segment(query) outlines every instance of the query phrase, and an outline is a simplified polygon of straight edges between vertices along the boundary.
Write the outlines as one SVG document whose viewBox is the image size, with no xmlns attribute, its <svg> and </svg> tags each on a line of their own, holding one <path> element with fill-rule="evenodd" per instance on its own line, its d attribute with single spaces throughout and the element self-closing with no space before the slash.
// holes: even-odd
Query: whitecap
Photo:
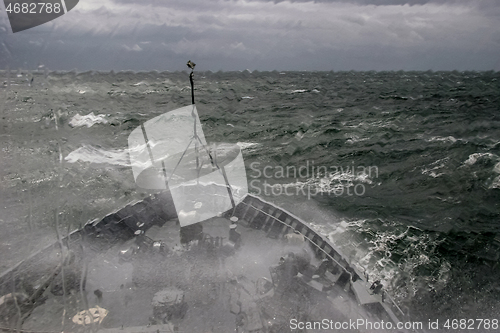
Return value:
<svg viewBox="0 0 500 333">
<path fill-rule="evenodd" d="M 454 143 L 458 141 L 457 139 L 452 136 L 445 137 L 435 136 L 425 140 L 428 142 L 431 142 L 436 141 L 445 142 Z"/>
<path fill-rule="evenodd" d="M 494 167 L 493 171 L 496 173 L 499 173 L 500 175 L 500 162 L 498 162 Z"/>
<path fill-rule="evenodd" d="M 89 115 L 82 116 L 79 114 L 77 114 L 73 117 L 69 123 L 70 127 L 78 127 L 85 126 L 90 127 L 96 124 L 101 123 L 105 123 L 109 122 L 105 119 L 105 115 L 98 115 L 96 116 L 92 111 Z"/>
<path fill-rule="evenodd" d="M 254 147 L 259 145 L 258 143 L 242 142 L 238 142 L 236 143 L 242 150 L 245 149 L 246 149 Z"/>
<path fill-rule="evenodd" d="M 495 189 L 500 189 L 500 176 L 497 176 L 490 185 L 489 188 L 490 189 L 497 188 Z"/>
<path fill-rule="evenodd" d="M 422 168 L 422 174 L 432 176 L 430 177 L 436 178 L 441 176 L 445 174 L 444 172 L 439 172 L 437 171 L 445 167 L 450 158 L 449 157 L 445 157 L 445 158 L 437 160 L 429 165 L 429 168 Z"/>
<path fill-rule="evenodd" d="M 304 89 L 297 89 L 299 90 L 295 90 L 291 91 L 292 95 L 294 93 L 303 93 L 308 91 Z"/>
<path fill-rule="evenodd" d="M 297 189 L 296 192 L 299 193 L 303 190 L 310 193 L 311 189 L 314 189 L 314 194 L 322 193 L 329 194 L 333 194 L 336 196 L 348 195 L 348 193 L 352 193 L 356 184 L 366 184 L 374 186 L 379 185 L 381 183 L 376 183 L 370 178 L 377 178 L 378 174 L 378 170 L 373 175 L 370 168 L 364 167 L 364 172 L 354 170 L 354 174 L 351 166 L 337 168 L 340 170 L 335 172 L 330 172 L 325 175 L 319 175 L 317 174 L 313 177 L 302 180 L 297 179 L 295 182 L 280 184 L 283 189 L 288 188 Z"/>
<path fill-rule="evenodd" d="M 123 166 L 131 166 L 129 158 L 129 154 L 128 149 L 111 149 L 107 150 L 89 145 L 85 145 L 77 149 L 68 154 L 64 159 L 69 163 L 75 163 L 79 161 L 84 162 L 96 163 L 101 164 L 107 164 Z"/>
<path fill-rule="evenodd" d="M 466 165 L 474 165 L 477 161 L 479 159 L 483 157 L 485 157 L 490 158 L 490 159 L 495 157 L 495 155 L 490 153 L 474 153 L 470 155 L 469 155 L 468 159 L 463 163 Z"/>
</svg>

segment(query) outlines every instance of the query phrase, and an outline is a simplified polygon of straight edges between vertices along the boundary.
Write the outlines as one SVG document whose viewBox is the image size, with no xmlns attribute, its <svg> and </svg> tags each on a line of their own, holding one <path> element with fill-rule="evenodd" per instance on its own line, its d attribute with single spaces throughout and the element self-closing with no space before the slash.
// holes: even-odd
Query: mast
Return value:
<svg viewBox="0 0 500 333">
<path fill-rule="evenodd" d="M 197 65 L 190 60 L 187 62 L 187 66 L 192 69 L 189 77 L 190 78 L 191 90 L 192 102 L 193 106 L 195 104 L 194 95 L 194 83 L 193 79 L 194 75 L 194 68 Z"/>
<path fill-rule="evenodd" d="M 169 189 L 175 203 L 181 226 L 185 226 L 200 222 L 208 216 L 215 216 L 230 209 L 233 213 L 239 198 L 248 192 L 247 182 L 244 163 L 240 148 L 233 144 L 209 148 L 203 134 L 203 130 L 194 100 L 194 72 L 195 64 L 188 60 L 187 65 L 190 69 L 191 103 L 180 108 L 163 114 L 149 120 L 132 131 L 128 139 L 130 150 L 131 165 L 135 180 L 140 187 L 150 189 Z"/>
<path fill-rule="evenodd" d="M 192 116 L 193 114 L 194 122 L 194 127 L 195 149 L 196 162 L 197 176 L 197 182 L 198 184 L 200 173 L 199 157 L 198 146 L 198 142 L 199 140 L 196 129 L 196 118 L 194 114 L 194 108 L 193 106 Z M 191 72 L 189 76 L 190 79 L 191 89 L 192 105 L 194 106 L 195 105 L 194 96 L 194 68 L 197 65 L 190 60 L 186 63 L 188 67 L 191 68 Z"/>
<path fill-rule="evenodd" d="M 235 204 L 231 188 L 228 180 L 227 175 L 223 166 L 219 167 L 217 164 L 216 159 L 215 162 L 209 150 L 204 147 L 208 154 L 212 163 L 216 168 L 220 170 L 224 179 L 230 200 L 233 208 L 233 213 L 235 208 Z M 189 76 L 190 79 L 191 89 L 192 104 L 195 105 L 194 94 L 194 68 L 197 65 L 190 60 L 186 63 L 188 67 L 191 68 L 191 72 Z M 198 152 L 198 143 L 199 139 L 196 130 L 196 119 L 195 117 L 194 130 L 195 145 L 196 165 L 198 173 L 198 179 L 200 170 Z M 193 110 L 194 113 L 194 107 Z"/>
</svg>

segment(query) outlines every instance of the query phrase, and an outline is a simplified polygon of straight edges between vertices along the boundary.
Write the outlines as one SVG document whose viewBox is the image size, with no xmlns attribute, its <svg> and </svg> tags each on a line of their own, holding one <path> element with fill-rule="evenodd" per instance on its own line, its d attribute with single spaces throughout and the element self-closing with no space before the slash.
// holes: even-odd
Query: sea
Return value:
<svg viewBox="0 0 500 333">
<path fill-rule="evenodd" d="M 500 319 L 500 98 L 500 72 L 409 72 L 405 71 L 369 72 L 263 72 L 246 70 L 237 72 L 194 72 L 195 100 L 206 141 L 239 144 L 245 164 L 249 192 L 279 205 L 300 217 L 332 242 L 371 281 L 380 280 L 390 296 L 416 320 L 477 319 Z M 0 273 L 56 239 L 152 193 L 135 185 L 128 153 L 128 135 L 146 121 L 169 111 L 191 104 L 190 72 L 60 72 L 21 69 L 0 71 Z"/>
</svg>

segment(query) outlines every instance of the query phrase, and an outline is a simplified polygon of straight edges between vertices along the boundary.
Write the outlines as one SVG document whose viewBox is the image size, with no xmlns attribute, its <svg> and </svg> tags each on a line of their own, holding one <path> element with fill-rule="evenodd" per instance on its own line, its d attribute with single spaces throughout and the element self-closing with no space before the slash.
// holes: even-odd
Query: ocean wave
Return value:
<svg viewBox="0 0 500 333">
<path fill-rule="evenodd" d="M 494 165 L 493 172 L 498 173 L 500 173 L 500 162 L 498 162 L 495 166 Z"/>
<path fill-rule="evenodd" d="M 129 167 L 131 166 L 129 158 L 129 149 L 109 149 L 109 150 L 96 147 L 89 145 L 85 145 L 77 149 L 68 154 L 64 159 L 69 163 L 75 163 L 79 161 L 84 162 L 96 163 L 101 164 L 108 164 Z"/>
<path fill-rule="evenodd" d="M 492 182 L 489 186 L 488 188 L 491 189 L 500 189 L 500 176 L 497 176 Z"/>
<path fill-rule="evenodd" d="M 365 138 L 363 138 L 356 134 L 352 133 L 345 133 L 344 136 L 345 137 L 347 138 L 345 143 L 348 144 L 352 144 L 356 143 L 370 140 L 372 138 L 363 137 Z"/>
<path fill-rule="evenodd" d="M 324 175 L 319 175 L 306 179 L 302 181 L 297 179 L 297 181 L 278 185 L 284 188 L 296 188 L 300 190 L 305 189 L 310 193 L 311 188 L 315 190 L 314 193 L 319 194 L 323 193 L 327 194 L 342 195 L 350 189 L 349 193 L 351 193 L 357 184 L 380 185 L 379 183 L 375 184 L 372 178 L 376 178 L 379 175 L 371 175 L 371 170 L 366 167 L 364 172 L 353 173 L 352 170 L 345 171 L 345 170 L 334 172 Z M 370 170 L 367 174 L 366 169 Z"/>
<path fill-rule="evenodd" d="M 445 158 L 437 160 L 438 161 L 433 162 L 426 167 L 422 168 L 422 174 L 424 175 L 428 175 L 434 178 L 440 177 L 441 176 L 445 174 L 445 172 L 438 172 L 438 170 L 445 168 L 450 159 L 449 157 L 445 157 Z"/>
<path fill-rule="evenodd" d="M 81 94 L 96 94 L 95 90 L 86 85 L 80 85 L 71 84 L 61 87 L 52 86 L 50 89 L 53 92 L 57 94 L 63 94 L 63 95 L 67 94 L 76 93 L 74 92 Z"/>
<path fill-rule="evenodd" d="M 425 289 L 440 290 L 445 287 L 449 280 L 450 265 L 448 261 L 435 253 L 443 240 L 436 237 L 419 229 L 407 226 L 397 220 L 367 219 L 344 220 L 334 232 L 330 232 L 328 236 L 330 240 L 336 244 L 341 244 L 341 250 L 348 254 L 359 270 L 365 273 L 371 281 L 380 280 L 383 285 L 395 296 L 398 301 L 406 301 L 411 299 L 417 290 Z"/>
<path fill-rule="evenodd" d="M 79 161 L 101 164 L 108 164 L 127 167 L 133 166 L 130 162 L 129 155 L 130 149 L 125 148 L 123 149 L 105 149 L 89 145 L 85 145 L 68 154 L 64 159 L 69 163 L 75 163 Z M 250 149 L 260 145 L 256 143 L 244 142 L 238 142 L 237 145 L 242 149 Z M 144 164 L 136 162 L 133 165 L 141 168 L 150 166 L 150 161 L 149 160 Z M 146 147 L 138 145 L 134 150 L 141 151 Z M 156 143 L 152 142 L 150 144 L 153 148 Z"/>
<path fill-rule="evenodd" d="M 426 139 L 425 140 L 425 141 L 430 142 L 436 142 L 434 141 L 441 142 L 450 143 L 454 143 L 458 141 L 455 137 L 451 136 L 444 137 L 438 136 L 433 136 L 433 137 Z"/>
<path fill-rule="evenodd" d="M 442 290 L 450 280 L 450 263 L 444 258 L 434 253 L 444 240 L 419 229 L 407 226 L 396 220 L 370 219 L 342 219 L 339 221 L 323 224 L 310 223 L 312 228 L 329 239 L 334 244 L 337 251 L 343 254 L 346 259 L 360 271 L 364 273 L 371 283 L 378 279 L 392 295 L 400 302 L 406 302 L 415 297 L 415 293 L 423 289 L 428 290 Z"/>
<path fill-rule="evenodd" d="M 69 125 L 72 127 L 80 127 L 84 126 L 91 127 L 96 124 L 101 124 L 99 123 L 105 124 L 109 122 L 105 119 L 106 116 L 101 114 L 95 115 L 92 111 L 91 113 L 86 115 L 82 116 L 79 114 L 77 114 L 70 120 Z"/>
<path fill-rule="evenodd" d="M 258 143 L 244 142 L 238 142 L 236 143 L 242 150 L 247 149 L 254 148 L 260 145 Z"/>
<path fill-rule="evenodd" d="M 140 81 L 140 82 L 130 85 L 133 86 L 143 86 L 141 85 L 149 86 L 149 83 L 146 81 Z"/>
<path fill-rule="evenodd" d="M 490 153 L 474 153 L 470 155 L 469 156 L 467 160 L 462 163 L 465 165 L 471 166 L 473 165 L 479 160 L 483 158 L 492 159 L 498 159 L 498 156 L 494 154 Z"/>
</svg>

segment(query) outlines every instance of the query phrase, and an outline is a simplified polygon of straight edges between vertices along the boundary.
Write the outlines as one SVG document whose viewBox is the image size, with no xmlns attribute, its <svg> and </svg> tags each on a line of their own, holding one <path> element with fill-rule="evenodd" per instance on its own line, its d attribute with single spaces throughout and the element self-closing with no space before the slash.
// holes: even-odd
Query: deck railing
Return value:
<svg viewBox="0 0 500 333">
<path fill-rule="evenodd" d="M 305 222 L 299 218 L 275 205 L 252 195 L 248 194 L 246 198 L 240 203 L 246 206 L 247 208 L 243 214 L 242 218 L 247 215 L 249 208 L 261 213 L 284 225 L 293 230 L 298 232 L 313 245 L 316 249 L 320 250 L 323 254 L 339 266 L 346 273 L 351 277 L 351 281 L 353 281 L 353 273 L 347 269 L 348 267 L 352 269 L 348 264 L 347 267 L 339 262 L 331 253 L 332 251 L 347 263 L 341 254 L 337 252 L 329 242 L 323 237 L 307 226 Z M 268 213 L 251 203 L 245 201 L 250 200 L 259 202 L 264 206 L 266 205 L 271 206 L 277 210 L 284 213 L 292 218 L 290 224 L 273 215 Z M 393 298 L 384 290 L 382 291 L 390 302 L 389 304 L 395 308 L 403 317 L 408 317 L 402 309 L 398 306 Z M 329 252 L 322 248 L 323 244 L 326 244 L 333 249 Z M 319 238 L 322 242 L 318 245 L 314 240 L 315 236 Z M 292 226 L 293 221 L 297 221 L 301 227 Z M 362 280 L 359 274 L 354 273 L 356 277 Z M 305 233 L 303 232 L 304 228 L 308 231 Z M 313 236 L 307 236 L 311 232 Z M 253 219 L 256 217 L 258 213 L 252 218 Z M 263 227 L 266 223 L 265 223 L 260 227 Z"/>
</svg>

